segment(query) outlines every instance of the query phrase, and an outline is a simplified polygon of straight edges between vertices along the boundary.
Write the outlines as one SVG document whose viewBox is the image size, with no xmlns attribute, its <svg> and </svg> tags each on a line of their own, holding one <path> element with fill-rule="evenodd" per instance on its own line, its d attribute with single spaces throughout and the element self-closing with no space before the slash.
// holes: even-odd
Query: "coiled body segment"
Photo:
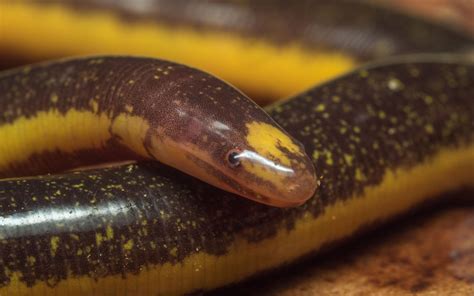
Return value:
<svg viewBox="0 0 474 296">
<path fill-rule="evenodd" d="M 257 105 L 240 92 L 214 77 L 192 68 L 160 60 L 126 57 L 101 57 L 62 61 L 9 71 L 0 77 L 0 137 L 3 141 L 0 151 L 0 175 L 8 177 L 51 172 L 107 161 L 147 159 L 156 160 L 176 168 L 221 188 L 264 203 L 280 206 L 298 205 L 310 198 L 314 192 L 316 184 L 314 168 L 303 147 L 286 133 Z"/>
<path fill-rule="evenodd" d="M 90 54 L 129 54 L 151 56 L 176 61 L 208 71 L 234 84 L 255 99 L 269 101 L 295 94 L 318 83 L 334 77 L 352 69 L 364 62 L 395 55 L 432 52 L 473 52 L 474 40 L 470 37 L 441 26 L 375 6 L 355 1 L 306 0 L 302 1 L 189 1 L 185 0 L 136 2 L 89 0 L 85 1 L 21 1 L 1 0 L 0 5 L 3 26 L 0 26 L 0 52 L 14 60 L 34 61 L 43 59 Z"/>
<path fill-rule="evenodd" d="M 149 294 L 176 295 L 206 290 L 239 281 L 266 270 L 270 270 L 350 236 L 366 227 L 397 215 L 443 192 L 473 185 L 474 151 L 473 117 L 474 69 L 473 62 L 454 57 L 417 57 L 364 68 L 313 89 L 268 109 L 270 115 L 290 134 L 304 145 L 320 175 L 316 196 L 300 207 L 289 209 L 271 208 L 238 198 L 169 168 L 144 163 L 113 168 L 28 179 L 0 181 L 0 216 L 1 291 L 9 295 L 34 293 L 105 294 Z"/>
</svg>

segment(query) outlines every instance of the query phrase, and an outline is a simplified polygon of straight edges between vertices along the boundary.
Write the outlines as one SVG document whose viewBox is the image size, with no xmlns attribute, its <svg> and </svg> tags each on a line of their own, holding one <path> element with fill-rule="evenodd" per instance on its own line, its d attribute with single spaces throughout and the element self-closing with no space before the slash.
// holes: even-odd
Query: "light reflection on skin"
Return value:
<svg viewBox="0 0 474 296">
<path fill-rule="evenodd" d="M 214 133 L 218 135 L 224 139 L 228 138 L 227 137 L 225 133 L 226 132 L 230 131 L 231 129 L 229 126 L 219 121 L 213 121 L 211 125 L 209 125 L 208 129 L 213 133 Z"/>
<path fill-rule="evenodd" d="M 72 205 L 64 206 L 37 208 L 31 211 L 14 213 L 10 215 L 0 217 L 0 238 L 12 238 L 36 235 L 41 234 L 40 228 L 44 233 L 53 234 L 71 230 L 72 226 L 81 228 L 74 230 L 87 231 L 96 229 L 103 221 L 102 217 L 107 217 L 107 220 L 115 225 L 119 224 L 122 225 L 128 224 L 124 216 L 127 216 L 131 211 L 135 212 L 139 210 L 135 204 L 122 200 L 103 202 L 92 206 L 76 206 Z"/>
<path fill-rule="evenodd" d="M 251 162 L 252 163 L 257 163 L 263 166 L 264 167 L 269 167 L 272 169 L 276 170 L 281 173 L 287 175 L 292 175 L 295 173 L 293 169 L 287 167 L 276 163 L 252 151 L 246 150 L 244 150 L 235 156 L 237 159 Z"/>
<path fill-rule="evenodd" d="M 219 121 L 215 121 L 212 123 L 212 127 L 216 129 L 225 131 L 230 130 L 230 127 L 227 125 Z"/>
</svg>

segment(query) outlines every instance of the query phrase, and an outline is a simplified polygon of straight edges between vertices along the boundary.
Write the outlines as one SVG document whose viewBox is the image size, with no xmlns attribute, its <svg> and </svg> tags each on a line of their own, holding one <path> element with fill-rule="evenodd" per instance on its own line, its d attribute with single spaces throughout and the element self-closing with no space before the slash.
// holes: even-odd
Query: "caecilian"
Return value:
<svg viewBox="0 0 474 296">
<path fill-rule="evenodd" d="M 0 57 L 4 57 L 3 62 L 24 60 L 31 61 L 85 54 L 130 54 L 164 58 L 200 68 L 216 75 L 237 86 L 254 99 L 273 100 L 297 93 L 317 83 L 350 70 L 364 62 L 389 56 L 413 53 L 473 51 L 474 41 L 471 37 L 442 26 L 369 4 L 355 1 L 310 0 L 300 1 L 252 1 L 230 0 L 219 1 L 183 0 L 162 0 L 134 1 L 74 0 L 0 0 L 1 21 L 0 30 Z"/>
<path fill-rule="evenodd" d="M 257 105 L 240 92 L 220 80 L 198 70 L 161 60 L 125 57 L 105 57 L 68 60 L 12 70 L 0 75 L 0 176 L 6 177 L 53 172 L 98 162 L 134 159 L 154 159 L 179 169 L 221 188 L 261 202 L 277 206 L 293 206 L 301 204 L 313 195 L 316 185 L 316 177 L 313 165 L 301 144 L 288 135 Z"/>
<path fill-rule="evenodd" d="M 272 270 L 324 248 L 409 210 L 445 192 L 474 185 L 474 63 L 455 56 L 417 56 L 365 67 L 267 109 L 270 115 L 296 140 L 292 140 L 250 103 L 226 104 L 230 108 L 220 111 L 221 97 L 229 101 L 243 99 L 240 93 L 208 76 L 174 64 L 126 59 L 82 60 L 23 69 L 9 74 L 8 93 L 2 83 L 2 112 L 1 138 L 3 163 L 24 163 L 35 159 L 27 156 L 34 154 L 42 158 L 46 143 L 56 148 L 47 151 L 71 151 L 64 148 L 85 143 L 86 128 L 91 125 L 103 133 L 96 137 L 93 147 L 115 142 L 144 156 L 161 154 L 158 142 L 169 141 L 190 156 L 180 164 L 193 165 L 217 150 L 211 145 L 183 145 L 198 134 L 193 123 L 184 132 L 178 127 L 173 128 L 173 135 L 166 134 L 154 125 L 164 119 L 153 118 L 154 107 L 143 108 L 141 95 L 130 101 L 124 98 L 129 94 L 153 94 L 155 76 L 168 83 L 159 95 L 170 99 L 163 106 L 171 118 L 179 118 L 178 112 L 203 112 L 209 116 L 240 117 L 243 126 L 231 120 L 218 121 L 207 143 L 229 129 L 247 140 L 243 149 L 261 150 L 248 135 L 255 131 L 253 125 L 263 130 L 256 138 L 263 141 L 267 132 L 278 135 L 281 143 L 269 146 L 283 167 L 282 154 L 291 161 L 300 149 L 296 141 L 301 142 L 317 170 L 319 185 L 313 198 L 300 207 L 282 209 L 259 204 L 218 189 L 171 168 L 154 162 L 36 177 L 0 180 L 0 295 L 179 295 L 208 290 L 238 282 L 265 271 Z M 233 147 L 224 149 L 203 174 L 231 176 L 225 158 Z M 57 135 L 44 134 L 33 142 L 34 135 L 47 128 L 71 135 L 67 142 L 55 142 Z M 87 101 L 75 92 L 63 90 L 89 84 Z M 48 80 L 60 70 L 72 80 Z M 186 108 L 191 99 L 199 102 L 206 110 Z M 113 79 L 90 82 L 109 73 Z M 242 159 L 241 168 L 258 176 L 260 170 L 247 170 Z M 18 152 L 5 154 L 5 144 Z M 49 102 L 34 100 L 44 94 Z M 114 68 L 118 62 L 125 62 L 126 67 Z M 122 119 L 126 117 L 132 119 L 124 126 Z M 73 75 L 65 65 L 76 68 Z M 22 106 L 7 107 L 18 101 Z M 253 191 L 254 181 L 247 181 Z M 100 99 L 91 94 L 102 94 Z"/>
</svg>

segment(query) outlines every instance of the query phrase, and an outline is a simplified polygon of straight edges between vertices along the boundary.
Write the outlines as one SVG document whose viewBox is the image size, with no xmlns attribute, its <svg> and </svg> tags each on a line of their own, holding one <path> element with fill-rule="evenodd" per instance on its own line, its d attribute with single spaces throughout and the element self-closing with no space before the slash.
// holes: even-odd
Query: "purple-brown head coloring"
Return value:
<svg viewBox="0 0 474 296">
<path fill-rule="evenodd" d="M 265 204 L 282 207 L 296 206 L 302 204 L 314 194 L 317 182 L 313 163 L 306 154 L 302 145 L 281 129 L 265 111 L 239 91 L 226 83 L 206 73 L 180 65 L 167 64 L 160 66 L 163 72 L 158 78 L 142 76 L 141 84 L 147 96 L 143 102 L 159 102 L 160 106 L 153 108 L 146 106 L 139 108 L 146 112 L 144 118 L 149 118 L 150 127 L 145 143 L 148 153 L 158 160 L 223 189 Z"/>
</svg>

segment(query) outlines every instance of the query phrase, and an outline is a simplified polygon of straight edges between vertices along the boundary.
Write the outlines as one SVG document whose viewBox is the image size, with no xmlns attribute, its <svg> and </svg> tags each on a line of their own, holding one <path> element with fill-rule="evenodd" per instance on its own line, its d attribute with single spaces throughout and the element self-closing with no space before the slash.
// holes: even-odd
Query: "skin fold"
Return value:
<svg viewBox="0 0 474 296">
<path fill-rule="evenodd" d="M 185 0 L 159 1 L 49 0 L 23 1 L 1 0 L 0 53 L 5 57 L 4 62 L 24 61 L 28 62 L 70 56 L 98 54 L 131 54 L 163 58 L 194 66 L 214 74 L 235 85 L 260 103 L 269 102 L 298 93 L 316 84 L 346 72 L 365 62 L 395 55 L 432 52 L 473 52 L 474 40 L 468 36 L 448 28 L 365 3 L 327 0 L 307 1 L 241 1 L 233 0 L 217 1 Z"/>
<path fill-rule="evenodd" d="M 49 294 L 88 295 L 179 295 L 207 290 L 241 281 L 264 271 L 268 271 L 315 252 L 407 211 L 445 192 L 473 186 L 474 154 L 474 106 L 471 101 L 474 90 L 474 62 L 462 56 L 434 56 L 401 58 L 365 67 L 267 108 L 268 113 L 282 128 L 303 145 L 318 172 L 319 185 L 313 198 L 300 207 L 285 209 L 270 207 L 246 200 L 202 182 L 171 168 L 149 162 L 102 169 L 0 181 L 0 294 L 11 295 Z M 55 64 L 44 65 L 45 74 Z M 233 88 L 226 88 L 223 95 L 233 93 Z"/>
<path fill-rule="evenodd" d="M 314 168 L 302 145 L 287 134 L 256 104 L 240 92 L 214 77 L 195 69 L 165 61 L 146 58 L 118 57 L 97 57 L 61 61 L 11 70 L 0 76 L 0 137 L 3 143 L 0 147 L 0 177 L 10 177 L 61 171 L 66 169 L 108 161 L 147 159 L 160 161 L 221 188 L 269 205 L 280 206 L 299 206 L 313 195 L 316 185 L 316 178 Z"/>
</svg>

